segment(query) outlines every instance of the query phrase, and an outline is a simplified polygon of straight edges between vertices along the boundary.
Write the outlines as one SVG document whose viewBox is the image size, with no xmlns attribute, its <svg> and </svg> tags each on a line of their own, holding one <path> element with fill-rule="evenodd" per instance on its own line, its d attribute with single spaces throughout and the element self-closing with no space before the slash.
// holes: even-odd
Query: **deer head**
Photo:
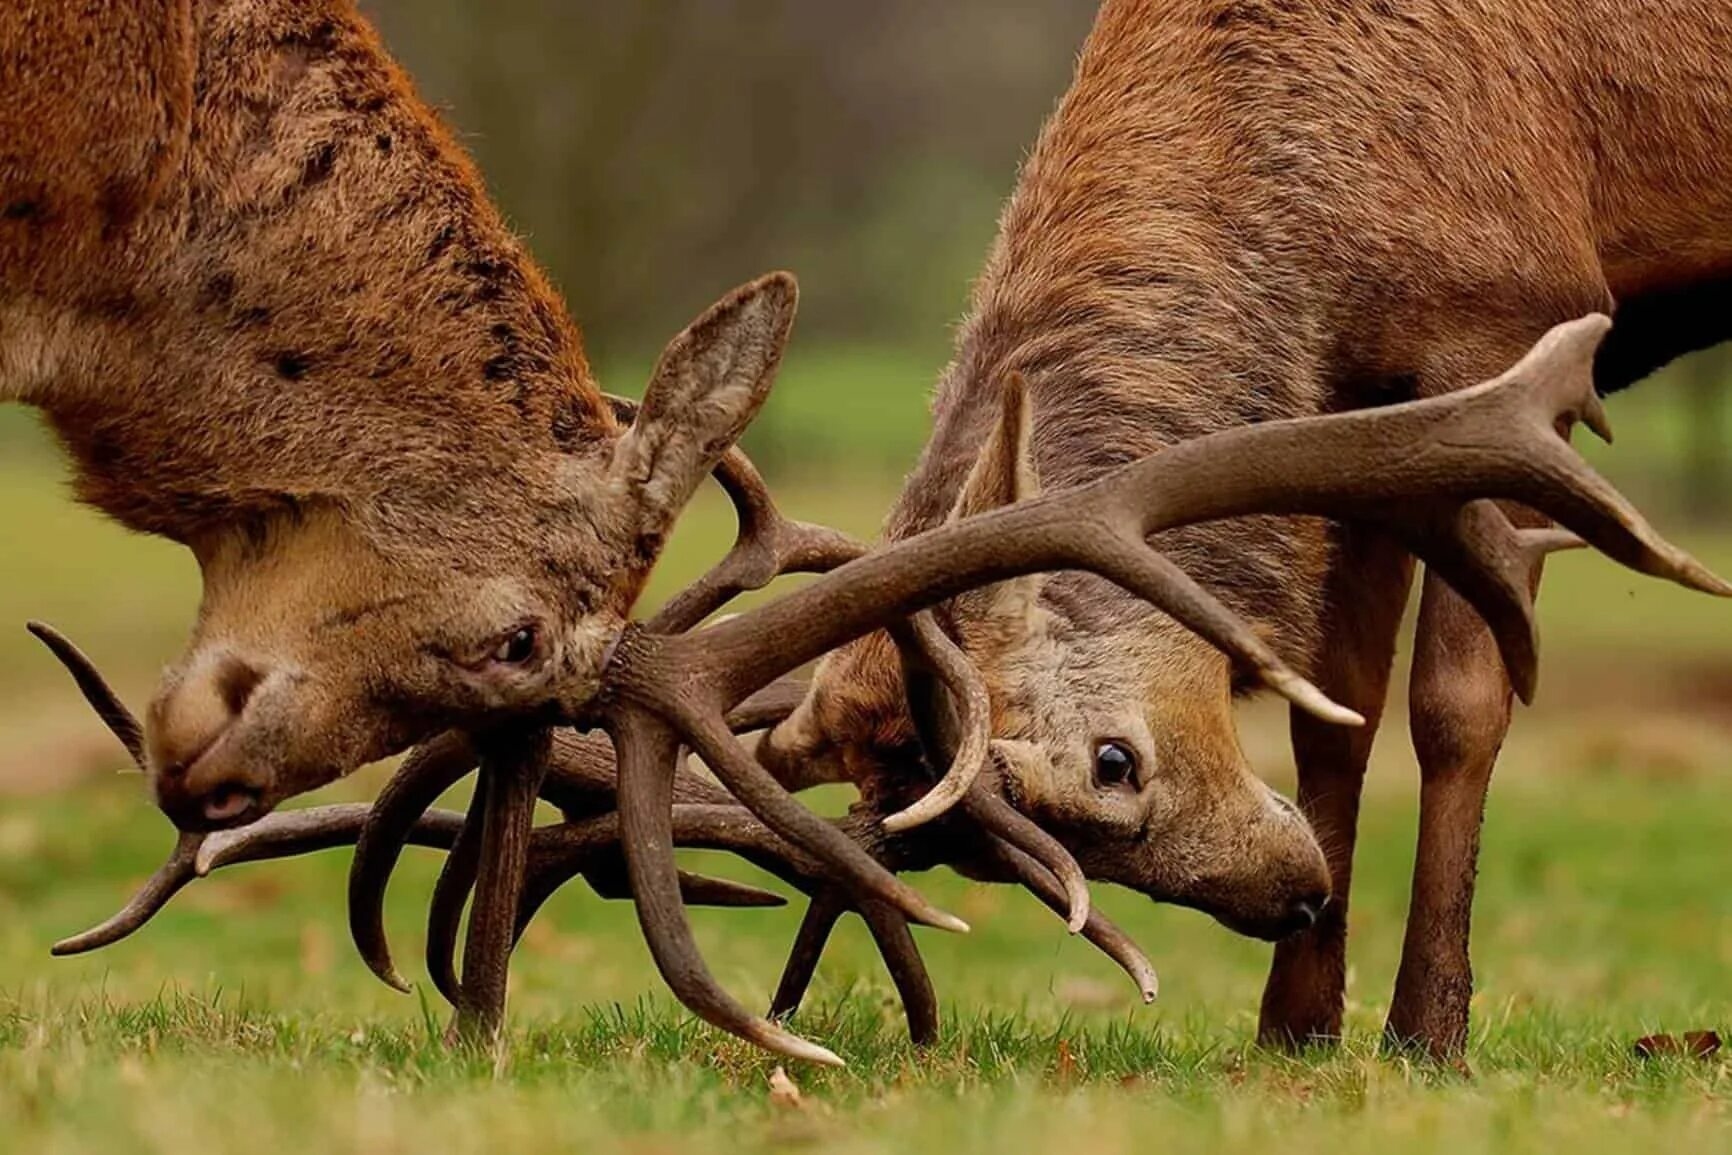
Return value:
<svg viewBox="0 0 1732 1155">
<path fill-rule="evenodd" d="M 1026 575 L 963 593 L 941 607 L 936 617 L 986 684 L 991 704 L 991 758 L 987 768 L 1010 803 L 1063 843 L 1090 878 L 1121 884 L 1161 901 L 1196 907 L 1242 933 L 1273 939 L 1309 926 L 1330 896 L 1326 862 L 1302 814 L 1256 776 L 1240 748 L 1233 723 L 1233 669 L 1221 652 L 1141 599 L 1091 574 Z M 901 650 L 886 633 L 857 640 L 821 661 L 807 699 L 766 741 L 763 755 L 769 763 L 812 778 L 870 784 L 908 779 L 924 752 L 904 688 Z M 1020 379 L 1012 378 L 1002 395 L 1000 412 L 949 513 L 951 524 L 1041 496 L 1031 447 L 1032 407 Z"/>
<path fill-rule="evenodd" d="M 1 170 L 0 396 L 41 406 L 74 458 L 79 496 L 131 527 L 187 544 L 203 569 L 204 595 L 189 647 L 166 674 L 145 718 L 149 775 L 162 808 L 189 830 L 238 824 L 358 766 L 469 720 L 557 713 L 584 701 L 682 503 L 763 402 L 796 308 L 794 280 L 773 275 L 733 293 L 674 340 L 654 372 L 639 420 L 623 428 L 595 383 L 566 309 L 492 205 L 472 163 L 416 94 L 350 0 L 269 0 L 248 4 L 97 7 L 55 19 L 28 14 L 0 18 L 23 95 L 0 116 L 10 152 Z M 88 117 L 94 75 L 105 115 Z"/>
<path fill-rule="evenodd" d="M 278 803 L 452 726 L 568 712 L 594 695 L 609 646 L 617 636 L 680 508 L 764 401 L 792 321 L 797 297 L 792 278 L 772 275 L 725 298 L 671 343 L 652 377 L 636 420 L 624 429 L 604 424 L 575 449 L 542 444 L 527 430 L 519 459 L 500 466 L 479 449 L 472 464 L 454 456 L 442 477 L 329 499 L 315 496 L 238 520 L 225 518 L 189 537 L 204 576 L 204 598 L 187 654 L 167 672 L 146 716 L 145 741 L 152 784 L 162 807 L 183 829 L 207 829 L 254 820 Z M 463 414 L 449 416 L 461 434 Z"/>
</svg>

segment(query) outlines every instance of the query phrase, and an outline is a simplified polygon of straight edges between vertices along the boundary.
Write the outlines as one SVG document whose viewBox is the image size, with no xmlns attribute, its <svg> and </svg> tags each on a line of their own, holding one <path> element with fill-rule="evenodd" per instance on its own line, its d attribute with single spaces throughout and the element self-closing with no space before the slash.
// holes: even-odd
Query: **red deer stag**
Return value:
<svg viewBox="0 0 1732 1155">
<path fill-rule="evenodd" d="M 1249 0 L 1108 0 L 1083 51 L 1072 86 L 1028 159 L 936 400 L 934 433 L 887 526 L 892 541 L 907 541 L 955 516 L 1091 482 L 1115 466 L 1218 429 L 1436 396 L 1495 376 L 1555 323 L 1598 311 L 1617 315 L 1593 371 L 1603 393 L 1732 331 L 1725 279 L 1732 253 L 1732 11 L 1708 0 L 1576 4 Z M 1298 1044 L 1340 1035 L 1349 890 L 1360 784 L 1380 714 L 1411 573 L 1409 533 L 1434 524 L 1435 510 L 1421 506 L 1345 527 L 1297 518 L 1228 521 L 1164 535 L 1158 543 L 1333 697 L 1369 721 L 1357 730 L 1293 712 L 1300 803 L 1328 852 L 1334 900 L 1269 907 L 1283 886 L 1270 875 L 1259 918 L 1246 920 L 1247 883 L 1269 866 L 1250 841 L 1280 810 L 1252 777 L 1234 734 L 1230 702 L 1249 683 L 1193 632 L 1094 576 L 1029 577 L 955 599 L 945 623 L 989 683 L 1005 792 L 1066 844 L 1092 875 L 1201 905 L 1254 932 L 1311 928 L 1279 945 L 1261 1014 L 1263 1039 Z M 1516 693 L 1532 694 L 1532 661 L 1501 662 L 1492 634 L 1435 565 L 1425 578 L 1409 707 L 1423 785 L 1413 904 L 1386 1037 L 1446 1057 L 1463 1048 L 1471 983 L 1469 922 L 1483 798 Z M 880 635 L 827 660 L 808 703 L 772 736 L 766 760 L 789 777 L 881 778 L 903 761 L 914 737 L 893 645 Z M 995 400 L 1012 373 L 1027 379 L 1032 428 L 993 441 Z M 1223 836 L 1199 843 L 1191 831 L 1208 820 Z M 1519 581 L 1538 583 L 1538 553 Z"/>
</svg>

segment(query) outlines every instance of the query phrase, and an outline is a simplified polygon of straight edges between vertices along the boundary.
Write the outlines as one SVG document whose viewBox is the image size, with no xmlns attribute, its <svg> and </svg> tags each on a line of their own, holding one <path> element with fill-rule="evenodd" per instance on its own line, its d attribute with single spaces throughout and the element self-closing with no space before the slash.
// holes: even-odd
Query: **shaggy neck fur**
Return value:
<svg viewBox="0 0 1732 1155">
<path fill-rule="evenodd" d="M 1107 0 L 1080 59 L 1074 83 L 1028 159 L 936 399 L 934 433 L 887 526 L 902 538 L 943 520 L 985 435 L 1004 376 L 1020 370 L 1032 388 L 1035 457 L 1046 488 L 1071 486 L 1175 442 L 1234 425 L 1373 405 L 1461 387 L 1496 374 L 1552 324 L 1732 271 L 1732 83 L 1720 61 L 1732 50 L 1732 15 L 1714 3 L 1556 5 L 1548 0 L 1346 0 L 1328 5 L 1256 0 Z M 1331 554 L 1331 529 L 1309 519 L 1250 519 L 1167 534 L 1159 545 L 1304 667 L 1319 647 L 1317 594 Z M 1624 320 L 1602 361 L 1609 389 L 1721 334 L 1726 293 L 1690 304 L 1662 298 L 1660 333 Z M 1084 630 L 1148 612 L 1103 582 L 1069 576 L 1048 584 L 1047 603 Z"/>
<path fill-rule="evenodd" d="M 233 518 L 317 501 L 373 510 L 385 521 L 417 522 L 429 510 L 462 510 L 481 487 L 515 475 L 540 454 L 586 455 L 618 434 L 559 300 L 490 204 L 478 175 L 347 0 L 185 0 L 146 4 L 111 0 L 44 17 L 34 5 L 0 16 L 0 40 L 17 47 L 0 126 L 7 151 L 0 175 L 0 392 L 42 406 L 75 458 L 79 495 L 134 527 L 184 541 Z"/>
</svg>

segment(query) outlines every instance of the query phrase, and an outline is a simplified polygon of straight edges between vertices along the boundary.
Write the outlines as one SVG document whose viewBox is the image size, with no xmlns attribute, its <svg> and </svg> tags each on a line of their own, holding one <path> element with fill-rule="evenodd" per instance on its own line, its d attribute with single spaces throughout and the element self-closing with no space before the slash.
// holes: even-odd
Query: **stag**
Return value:
<svg viewBox="0 0 1732 1155">
<path fill-rule="evenodd" d="M 1732 259 L 1732 18 L 1715 2 L 1294 4 L 1269 0 L 1107 0 L 1081 56 L 1073 83 L 1027 161 L 936 399 L 933 434 L 888 523 L 890 541 L 912 541 L 955 516 L 1094 482 L 1118 464 L 1227 428 L 1439 396 L 1497 375 L 1553 325 L 1593 313 L 1617 315 L 1591 370 L 1603 393 L 1729 333 L 1724 275 Z M 1182 622 L 1093 576 L 1027 577 L 953 599 L 941 615 L 988 685 L 1003 793 L 1072 851 L 1089 875 L 1202 907 L 1253 933 L 1304 930 L 1279 944 L 1261 1011 L 1260 1037 L 1285 1046 L 1340 1037 L 1354 838 L 1362 777 L 1384 701 L 1418 533 L 1436 532 L 1440 511 L 1418 504 L 1345 525 L 1298 518 L 1232 520 L 1162 535 L 1158 544 L 1366 726 L 1348 729 L 1303 708 L 1291 715 L 1301 805 L 1327 851 L 1333 898 L 1320 911 L 1266 848 L 1280 810 L 1253 778 L 1235 736 L 1230 702 L 1256 683 Z M 1422 781 L 1419 843 L 1407 931 L 1386 1038 L 1447 1059 L 1463 1049 L 1472 981 L 1468 941 L 1481 812 L 1514 697 L 1531 698 L 1536 667 L 1527 634 L 1452 586 L 1447 559 L 1427 559 L 1408 706 Z M 893 643 L 880 634 L 826 660 L 807 703 L 765 743 L 764 761 L 788 780 L 882 778 L 908 762 L 916 735 Z M 1027 380 L 1029 429 L 992 432 L 1006 379 Z M 1537 589 L 1544 537 L 1500 563 L 1521 590 Z M 1520 503 L 1505 512 L 1521 527 L 1540 524 Z M 1585 330 L 1564 343 L 1578 356 L 1593 343 Z"/>
</svg>

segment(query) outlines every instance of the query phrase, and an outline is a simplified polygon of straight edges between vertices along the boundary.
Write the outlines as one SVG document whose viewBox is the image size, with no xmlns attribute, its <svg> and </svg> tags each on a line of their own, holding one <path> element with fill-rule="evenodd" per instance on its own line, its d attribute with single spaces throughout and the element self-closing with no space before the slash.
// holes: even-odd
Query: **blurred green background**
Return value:
<svg viewBox="0 0 1732 1155">
<path fill-rule="evenodd" d="M 1103 1151 L 1137 1146 L 1153 1132 L 1175 1150 L 1279 1142 L 1288 1150 L 1376 1150 L 1393 1133 L 1415 1149 L 1554 1148 L 1568 1142 L 1661 1150 L 1726 1134 L 1726 1067 L 1633 1068 L 1626 1041 L 1649 1030 L 1727 1026 L 1732 918 L 1732 610 L 1575 554 L 1553 564 L 1541 606 L 1547 651 L 1539 706 L 1520 715 L 1493 791 L 1478 916 L 1475 1083 L 1452 1087 L 1373 1055 L 1401 939 L 1415 817 L 1415 775 L 1398 715 L 1386 726 L 1369 787 L 1356 899 L 1347 1056 L 1293 1065 L 1246 1051 L 1268 952 L 1191 915 L 1108 892 L 1100 900 L 1151 948 L 1166 981 L 1159 1005 L 1136 1010 L 1121 978 L 1022 896 L 941 878 L 927 884 L 978 928 L 967 940 L 923 935 L 952 1028 L 936 1059 L 899 1050 L 888 985 L 856 926 L 821 975 L 813 1031 L 862 1063 L 852 1076 L 799 1076 L 841 1113 L 787 1119 L 763 1105 L 764 1062 L 692 1025 L 664 1000 L 626 909 L 574 891 L 560 897 L 524 944 L 513 979 L 518 1042 L 494 1071 L 438 1058 L 437 1009 L 379 988 L 347 950 L 341 904 L 344 855 L 241 869 L 198 884 L 138 938 L 90 959 L 49 961 L 46 943 L 106 915 L 168 849 L 169 831 L 62 674 L 20 627 L 31 616 L 56 622 L 89 649 L 136 704 L 183 641 L 197 598 L 196 570 L 178 548 L 128 534 L 66 498 L 64 466 L 29 412 L 0 410 L 0 807 L 0 1131 L 23 1149 L 448 1149 L 546 1138 L 639 1150 L 807 1146 L 893 1150 L 922 1140 L 969 1151 L 1086 1140 Z M 394 51 L 475 152 L 499 201 L 568 296 L 607 387 L 634 392 L 662 342 L 729 286 L 777 266 L 802 276 L 802 321 L 775 393 L 748 441 L 790 512 L 872 534 L 926 435 L 927 401 L 1024 150 L 1062 88 L 1095 6 L 1085 0 L 487 0 L 365 0 Z M 1710 352 L 1612 401 L 1619 442 L 1590 455 L 1677 540 L 1732 573 L 1724 465 L 1728 360 Z M 700 915 L 697 925 L 724 981 L 754 1005 L 766 1000 L 797 912 Z M 725 504 L 711 492 L 693 506 L 656 577 L 653 601 L 721 553 L 732 530 Z M 1261 702 L 1244 710 L 1245 745 L 1271 781 L 1291 786 L 1283 712 Z M 416 855 L 391 905 L 399 955 L 413 975 L 432 858 Z M 326 793 L 366 798 L 380 780 L 375 769 Z"/>
</svg>

